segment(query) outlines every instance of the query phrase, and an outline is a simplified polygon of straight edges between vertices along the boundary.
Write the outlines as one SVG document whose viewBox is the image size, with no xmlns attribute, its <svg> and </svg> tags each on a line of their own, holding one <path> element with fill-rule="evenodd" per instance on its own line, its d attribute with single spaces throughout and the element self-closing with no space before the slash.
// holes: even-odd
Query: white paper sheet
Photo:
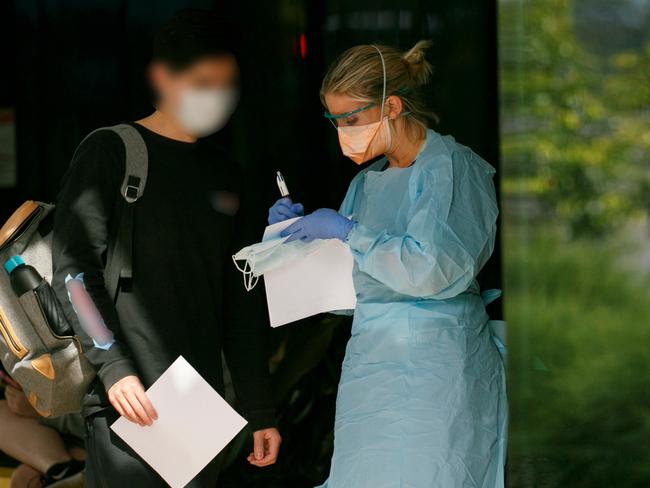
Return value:
<svg viewBox="0 0 650 488">
<path fill-rule="evenodd" d="M 110 428 L 142 457 L 173 488 L 182 488 L 192 480 L 240 431 L 246 424 L 245 420 L 205 381 L 183 357 L 179 357 L 160 377 L 149 389 L 147 393 L 160 418 L 149 427 L 141 427 L 121 417 Z"/>
<path fill-rule="evenodd" d="M 305 255 L 278 269 L 272 270 L 264 274 L 264 278 L 271 326 L 276 327 L 320 313 L 337 310 L 355 309 L 356 303 L 356 296 L 352 278 L 353 259 L 349 246 L 336 239 L 318 241 L 319 245 Z M 263 240 L 279 237 L 279 233 L 297 219 L 292 219 L 266 227 Z"/>
</svg>

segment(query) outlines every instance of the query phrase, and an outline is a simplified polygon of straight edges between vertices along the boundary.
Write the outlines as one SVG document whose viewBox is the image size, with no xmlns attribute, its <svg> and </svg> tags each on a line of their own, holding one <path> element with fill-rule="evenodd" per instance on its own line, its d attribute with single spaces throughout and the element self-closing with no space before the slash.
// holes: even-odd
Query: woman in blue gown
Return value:
<svg viewBox="0 0 650 488">
<path fill-rule="evenodd" d="M 354 278 L 357 300 L 352 329 L 343 364 L 336 406 L 334 453 L 327 488 L 417 488 L 504 487 L 507 409 L 502 338 L 498 335 L 503 324 L 488 320 L 484 304 L 498 294 L 488 291 L 481 294 L 475 277 L 493 252 L 498 212 L 493 181 L 494 169 L 470 149 L 426 127 L 428 114 L 419 93 L 432 69 L 423 56 L 427 43 L 421 42 L 405 54 L 386 46 L 362 45 L 348 50 L 334 63 L 324 79 L 321 94 L 327 116 L 335 123 L 343 153 L 359 164 L 384 154 L 355 177 L 339 210 L 321 209 L 296 221 L 283 232 L 292 240 L 339 238 L 349 245 L 355 260 Z M 285 198 L 277 201 L 268 214 L 271 224 L 301 214 L 301 206 Z"/>
</svg>

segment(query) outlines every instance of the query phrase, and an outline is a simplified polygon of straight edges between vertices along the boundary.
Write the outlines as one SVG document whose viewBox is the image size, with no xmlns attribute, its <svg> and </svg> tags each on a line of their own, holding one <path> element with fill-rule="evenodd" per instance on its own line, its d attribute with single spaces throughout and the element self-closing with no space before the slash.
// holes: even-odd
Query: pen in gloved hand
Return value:
<svg viewBox="0 0 650 488">
<path fill-rule="evenodd" d="M 288 197 L 290 194 L 283 176 L 281 172 L 277 171 L 276 175 L 276 179 L 277 183 L 281 196 L 282 197 Z"/>
<path fill-rule="evenodd" d="M 278 170 L 276 173 L 276 180 L 281 196 L 269 210 L 268 223 L 271 225 L 290 219 L 303 216 L 304 214 L 304 209 L 302 204 L 298 203 L 293 203 L 290 194 L 283 176 Z"/>
</svg>

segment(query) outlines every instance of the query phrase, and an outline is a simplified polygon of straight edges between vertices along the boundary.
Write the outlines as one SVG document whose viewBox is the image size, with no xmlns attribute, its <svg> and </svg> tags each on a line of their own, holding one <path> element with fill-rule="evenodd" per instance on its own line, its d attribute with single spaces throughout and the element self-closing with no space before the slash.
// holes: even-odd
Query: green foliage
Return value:
<svg viewBox="0 0 650 488">
<path fill-rule="evenodd" d="M 577 235 L 600 235 L 616 227 L 630 215 L 646 212 L 649 206 L 650 175 L 650 41 L 645 48 L 609 53 L 593 53 L 576 36 L 572 0 L 545 0 L 515 1 L 501 0 L 500 9 L 502 130 L 503 134 L 504 188 L 505 196 L 519 194 L 540 199 Z M 521 177 L 526 177 L 526 185 L 520 185 Z"/>
<path fill-rule="evenodd" d="M 605 245 L 599 248 L 589 241 L 564 242 L 547 228 L 537 230 L 525 240 L 515 233 L 506 235 L 506 314 L 509 324 L 509 384 L 511 403 L 510 476 L 511 486 L 594 487 L 606 486 L 627 487 L 650 486 L 650 347 L 650 279 L 632 279 L 635 273 L 617 266 L 617 250 Z"/>
<path fill-rule="evenodd" d="M 650 278 L 643 268 L 630 269 L 623 265 L 620 257 L 630 252 L 614 242 L 630 242 L 629 222 L 642 222 L 650 210 L 650 39 L 649 29 L 624 33 L 638 43 L 613 42 L 609 37 L 627 28 L 621 24 L 601 33 L 590 24 L 591 44 L 576 22 L 587 8 L 616 21 L 611 14 L 632 1 L 582 0 L 500 0 L 500 35 L 502 134 L 502 189 L 504 213 L 505 311 L 509 326 L 509 391 L 511 410 L 509 484 L 515 487 L 650 487 Z"/>
</svg>

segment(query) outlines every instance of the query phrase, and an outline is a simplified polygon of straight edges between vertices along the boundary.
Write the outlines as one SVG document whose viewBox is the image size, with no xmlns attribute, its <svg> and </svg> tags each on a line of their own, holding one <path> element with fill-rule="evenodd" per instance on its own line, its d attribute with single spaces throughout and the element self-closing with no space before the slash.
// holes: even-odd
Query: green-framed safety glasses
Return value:
<svg viewBox="0 0 650 488">
<path fill-rule="evenodd" d="M 358 113 L 366 110 L 377 104 L 374 102 L 369 103 L 369 104 L 352 111 L 341 114 L 332 114 L 327 111 L 324 112 L 324 117 L 328 119 L 336 129 L 338 127 L 336 123 L 336 120 L 343 118 L 345 118 Z"/>
</svg>

